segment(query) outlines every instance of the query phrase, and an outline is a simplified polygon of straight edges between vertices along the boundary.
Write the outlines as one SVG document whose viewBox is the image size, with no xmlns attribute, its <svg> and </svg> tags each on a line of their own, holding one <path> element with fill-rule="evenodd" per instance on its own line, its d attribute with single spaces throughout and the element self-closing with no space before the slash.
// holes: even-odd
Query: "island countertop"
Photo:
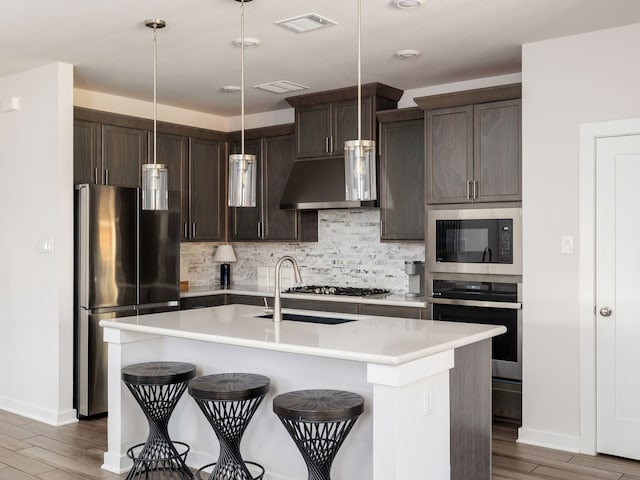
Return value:
<svg viewBox="0 0 640 480">
<path fill-rule="evenodd" d="M 295 313 L 336 318 L 349 318 L 357 321 L 333 325 L 320 324 L 285 320 L 277 324 L 268 318 L 259 318 L 264 312 L 261 307 L 234 304 L 222 306 L 135 316 L 101 321 L 102 327 L 150 334 L 260 349 L 384 365 L 401 365 L 415 360 L 491 338 L 506 332 L 505 326 L 498 326 L 374 316 L 310 312 L 295 309 Z"/>
</svg>

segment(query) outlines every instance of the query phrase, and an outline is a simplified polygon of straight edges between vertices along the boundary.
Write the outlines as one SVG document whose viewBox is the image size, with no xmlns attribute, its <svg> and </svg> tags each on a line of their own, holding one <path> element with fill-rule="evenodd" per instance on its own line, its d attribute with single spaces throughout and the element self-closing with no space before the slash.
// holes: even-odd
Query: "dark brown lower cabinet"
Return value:
<svg viewBox="0 0 640 480">
<path fill-rule="evenodd" d="M 491 363 L 491 339 L 458 348 L 454 350 L 454 368 L 450 370 L 449 378 L 450 390 L 450 448 L 451 480 L 491 480 L 491 456 L 492 452 L 491 441 L 492 418 Z"/>
<path fill-rule="evenodd" d="M 283 308 L 288 308 L 305 310 L 322 311 L 340 313 L 358 314 L 357 304 L 345 302 L 334 302 L 318 300 L 308 300 L 285 298 L 282 301 Z M 273 302 L 269 302 L 271 306 Z"/>
<path fill-rule="evenodd" d="M 203 295 L 205 296 L 184 297 L 180 299 L 180 309 L 185 310 L 218 306 L 227 304 L 227 295 Z"/>
<path fill-rule="evenodd" d="M 426 319 L 426 309 L 414 307 L 348 302 L 341 302 L 322 300 L 313 300 L 289 298 L 282 298 L 282 308 L 341 313 L 396 317 L 416 319 Z M 181 302 L 181 308 L 194 308 L 190 306 L 195 304 L 199 307 L 216 306 L 226 304 L 239 304 L 263 306 L 265 297 L 269 305 L 273 307 L 273 298 L 271 294 L 267 296 L 232 294 L 215 295 L 192 297 L 182 297 Z"/>
</svg>

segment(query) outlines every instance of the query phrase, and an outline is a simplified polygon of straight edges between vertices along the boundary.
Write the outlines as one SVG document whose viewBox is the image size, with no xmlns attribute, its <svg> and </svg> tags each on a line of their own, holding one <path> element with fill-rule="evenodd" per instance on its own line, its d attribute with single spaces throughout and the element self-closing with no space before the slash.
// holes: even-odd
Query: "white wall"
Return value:
<svg viewBox="0 0 640 480">
<path fill-rule="evenodd" d="M 579 255 L 560 255 L 560 235 L 575 236 L 575 245 L 580 249 L 579 228 L 579 125 L 588 122 L 640 117 L 640 64 L 635 53 L 640 42 L 640 24 L 623 27 L 530 44 L 523 46 L 523 196 L 524 240 L 524 298 L 523 425 L 519 433 L 519 441 L 573 450 L 581 449 L 580 412 L 579 288 Z"/>
<path fill-rule="evenodd" d="M 52 64 L 0 79 L 0 98 L 20 97 L 21 107 L 18 111 L 0 113 L 0 206 L 0 223 L 2 230 L 0 238 L 0 302 L 2 309 L 0 320 L 0 408 L 29 416 L 55 425 L 76 420 L 72 409 L 73 311 L 73 132 L 73 66 L 65 64 Z M 52 240 L 53 252 L 48 254 L 36 253 L 41 240 Z"/>
</svg>

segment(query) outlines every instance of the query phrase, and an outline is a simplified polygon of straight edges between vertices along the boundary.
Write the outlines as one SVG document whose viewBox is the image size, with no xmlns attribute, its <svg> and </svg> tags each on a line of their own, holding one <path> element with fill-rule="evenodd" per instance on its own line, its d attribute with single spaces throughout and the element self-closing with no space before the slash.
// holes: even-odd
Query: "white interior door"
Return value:
<svg viewBox="0 0 640 480">
<path fill-rule="evenodd" d="M 640 195 L 640 135 L 598 138 L 596 153 L 596 320 L 597 396 L 597 452 L 637 459 L 640 459 Z"/>
</svg>

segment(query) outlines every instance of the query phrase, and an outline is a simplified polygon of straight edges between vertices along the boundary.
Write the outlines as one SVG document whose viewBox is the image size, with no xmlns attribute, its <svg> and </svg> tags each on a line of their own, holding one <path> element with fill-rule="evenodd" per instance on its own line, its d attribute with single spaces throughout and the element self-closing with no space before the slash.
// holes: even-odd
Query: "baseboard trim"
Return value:
<svg viewBox="0 0 640 480">
<path fill-rule="evenodd" d="M 580 446 L 581 440 L 579 436 L 565 435 L 552 432 L 538 430 L 524 427 L 520 427 L 518 430 L 518 437 L 517 442 L 519 443 L 565 451 L 573 453 L 580 453 Z"/>
<path fill-rule="evenodd" d="M 44 409 L 42 407 L 11 399 L 7 397 L 0 396 L 0 409 L 19 415 L 38 421 L 54 426 L 60 426 L 77 422 L 77 417 L 75 409 L 70 409 L 58 412 Z"/>
</svg>

